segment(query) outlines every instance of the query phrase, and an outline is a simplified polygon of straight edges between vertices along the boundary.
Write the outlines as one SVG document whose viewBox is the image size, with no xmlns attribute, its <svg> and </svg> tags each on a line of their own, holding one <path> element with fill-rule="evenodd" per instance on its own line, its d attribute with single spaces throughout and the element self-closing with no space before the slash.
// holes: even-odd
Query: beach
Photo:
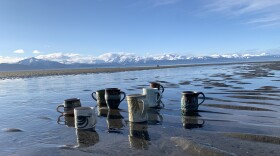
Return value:
<svg viewBox="0 0 280 156">
<path fill-rule="evenodd" d="M 246 155 L 250 156 L 263 155 L 280 156 L 280 143 L 280 61 L 274 62 L 259 62 L 187 65 L 143 67 L 82 69 L 33 71 L 0 72 L 0 94 L 2 110 L 0 110 L 1 123 L 0 144 L 0 155 L 194 155 Z M 96 107 L 98 121 L 94 132 L 79 132 L 70 124 L 65 122 L 61 124 L 60 119 L 64 121 L 73 119 L 67 118 L 56 111 L 56 107 L 68 98 L 80 98 L 83 106 L 95 106 L 96 102 L 91 97 L 91 93 L 100 89 L 115 87 L 119 88 L 128 95 L 142 93 L 142 88 L 148 88 L 151 81 L 155 81 L 165 86 L 162 101 L 166 107 L 159 109 L 153 109 L 148 112 L 148 123 L 128 123 L 128 108 L 126 99 L 120 104 L 118 114 L 119 118 L 111 119 L 110 112 L 106 109 Z M 182 114 L 180 106 L 182 92 L 187 90 L 204 92 L 206 98 L 205 102 L 199 106 L 198 112 L 190 114 Z M 107 130 L 110 124 L 121 128 L 117 131 L 111 132 Z M 132 135 L 135 130 L 141 137 Z"/>
</svg>

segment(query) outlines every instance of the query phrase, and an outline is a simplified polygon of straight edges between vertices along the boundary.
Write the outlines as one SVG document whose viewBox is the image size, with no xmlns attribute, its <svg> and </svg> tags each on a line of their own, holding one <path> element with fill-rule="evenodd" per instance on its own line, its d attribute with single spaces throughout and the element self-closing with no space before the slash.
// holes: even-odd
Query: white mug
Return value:
<svg viewBox="0 0 280 156">
<path fill-rule="evenodd" d="M 132 95 L 128 95 L 127 98 L 128 107 L 129 119 L 130 122 L 146 122 L 147 120 L 147 109 L 145 105 L 145 95 L 139 94 L 130 94 Z"/>
<path fill-rule="evenodd" d="M 143 88 L 143 94 L 146 95 L 146 100 L 148 107 L 158 107 L 160 103 L 162 96 L 162 92 L 160 91 L 156 88 Z"/>
<path fill-rule="evenodd" d="M 95 108 L 93 107 L 77 107 L 74 109 L 75 123 L 75 128 L 78 129 L 93 129 L 95 126 L 97 122 L 97 118 L 95 112 Z"/>
</svg>

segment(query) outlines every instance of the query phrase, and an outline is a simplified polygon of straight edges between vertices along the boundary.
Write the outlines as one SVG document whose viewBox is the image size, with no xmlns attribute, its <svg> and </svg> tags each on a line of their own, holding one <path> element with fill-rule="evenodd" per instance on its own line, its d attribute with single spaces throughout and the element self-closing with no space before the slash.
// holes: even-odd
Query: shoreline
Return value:
<svg viewBox="0 0 280 156">
<path fill-rule="evenodd" d="M 257 64 L 255 63 L 261 64 L 272 63 L 276 63 L 280 64 L 280 61 L 269 61 L 259 62 L 253 61 L 255 62 L 238 62 L 216 63 L 196 64 L 182 64 L 174 65 L 154 66 L 146 66 L 140 67 L 142 66 L 130 67 L 126 67 L 106 68 L 91 68 L 71 69 L 59 69 L 39 70 L 18 71 L 0 71 L 0 79 L 4 80 L 5 79 L 10 79 L 27 78 L 38 77 L 51 76 L 72 75 L 86 74 L 101 73 L 111 73 L 120 72 L 133 71 L 150 70 L 161 69 L 174 68 L 187 67 L 208 66 L 223 65 L 246 64 Z"/>
</svg>

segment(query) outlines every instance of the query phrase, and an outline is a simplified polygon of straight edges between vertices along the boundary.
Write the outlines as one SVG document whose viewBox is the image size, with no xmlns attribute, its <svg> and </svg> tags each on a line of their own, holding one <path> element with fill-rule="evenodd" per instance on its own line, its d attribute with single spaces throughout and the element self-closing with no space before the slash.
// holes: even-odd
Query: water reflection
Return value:
<svg viewBox="0 0 280 156">
<path fill-rule="evenodd" d="M 186 129 L 201 128 L 202 128 L 205 122 L 204 120 L 199 118 L 200 116 L 198 112 L 184 112 L 186 113 L 182 113 L 182 119 L 183 127 Z"/>
<path fill-rule="evenodd" d="M 116 110 L 109 110 L 107 116 L 107 120 L 108 132 L 111 133 L 123 133 L 119 130 L 122 130 L 123 127 L 125 127 L 125 123 L 123 119 L 123 117 L 120 113 L 120 111 L 115 109 Z"/>
<path fill-rule="evenodd" d="M 86 130 L 80 129 L 76 129 L 77 142 L 77 146 L 74 146 L 80 148 L 93 146 L 94 145 L 99 142 L 99 136 L 97 132 L 93 130 Z"/>
<path fill-rule="evenodd" d="M 101 117 L 102 116 L 103 117 L 107 117 L 108 112 L 108 108 L 106 107 L 98 107 L 98 116 Z"/>
<path fill-rule="evenodd" d="M 163 120 L 163 118 L 161 114 L 160 113 L 160 109 L 150 108 L 148 108 L 147 112 L 148 124 L 154 125 L 161 124 L 162 124 Z"/>
<path fill-rule="evenodd" d="M 75 127 L 75 123 L 74 120 L 75 122 L 74 115 L 65 114 L 63 115 L 63 114 L 59 116 L 57 120 L 57 123 L 61 125 L 66 125 L 68 127 Z M 64 119 L 63 121 L 62 116 Z"/>
<path fill-rule="evenodd" d="M 130 122 L 130 124 L 129 129 L 130 127 L 129 134 L 129 139 L 130 147 L 137 149 L 143 149 L 147 150 L 148 148 L 150 138 L 148 132 L 148 127 L 147 123 L 134 123 Z"/>
</svg>

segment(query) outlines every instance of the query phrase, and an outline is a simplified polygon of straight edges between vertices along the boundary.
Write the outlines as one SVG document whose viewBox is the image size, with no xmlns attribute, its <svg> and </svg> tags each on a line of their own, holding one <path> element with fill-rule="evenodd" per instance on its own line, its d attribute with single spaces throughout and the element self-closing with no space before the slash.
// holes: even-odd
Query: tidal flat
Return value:
<svg viewBox="0 0 280 156">
<path fill-rule="evenodd" d="M 280 62 L 252 62 L 250 63 L 232 63 L 205 65 L 189 65 L 150 67 L 124 68 L 88 69 L 8 72 L 0 72 L 0 99 L 1 103 L 0 118 L 0 155 L 112 155 L 236 155 L 271 155 L 280 156 L 280 102 Z M 105 108 L 96 108 L 96 113 L 99 118 L 94 132 L 77 131 L 73 126 L 73 118 L 64 116 L 56 111 L 56 107 L 63 103 L 64 99 L 73 98 L 80 98 L 82 106 L 96 106 L 96 102 L 91 97 L 91 93 L 100 89 L 116 87 L 128 94 L 142 94 L 142 88 L 149 87 L 150 81 L 157 81 L 165 87 L 162 100 L 165 106 L 161 109 L 152 109 L 148 111 L 148 123 L 128 123 L 128 108 L 126 98 L 120 105 L 120 110 L 113 112 Z M 180 107 L 181 92 L 186 90 L 200 91 L 205 94 L 206 100 L 199 108 L 198 112 L 182 115 Z M 113 131 L 108 128 L 116 127 Z"/>
</svg>

